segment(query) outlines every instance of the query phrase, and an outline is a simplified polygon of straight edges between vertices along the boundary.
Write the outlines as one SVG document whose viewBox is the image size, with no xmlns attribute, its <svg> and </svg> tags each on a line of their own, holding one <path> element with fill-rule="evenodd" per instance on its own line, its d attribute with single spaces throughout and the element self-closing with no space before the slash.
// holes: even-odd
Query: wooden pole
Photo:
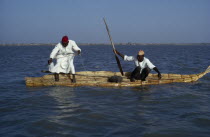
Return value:
<svg viewBox="0 0 210 137">
<path fill-rule="evenodd" d="M 124 75 L 123 72 L 121 64 L 119 59 L 116 53 L 115 48 L 111 35 L 107 24 L 105 18 L 103 18 L 104 22 L 106 26 L 106 30 L 107 30 L 110 41 L 114 51 L 116 62 L 117 60 L 118 67 L 120 71 L 122 76 Z"/>
</svg>

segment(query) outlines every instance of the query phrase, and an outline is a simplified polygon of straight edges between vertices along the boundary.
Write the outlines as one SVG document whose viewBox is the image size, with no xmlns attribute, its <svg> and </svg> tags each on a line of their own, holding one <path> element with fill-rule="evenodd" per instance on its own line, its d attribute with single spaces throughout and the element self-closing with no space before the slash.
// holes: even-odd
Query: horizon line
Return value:
<svg viewBox="0 0 210 137">
<path fill-rule="evenodd" d="M 146 43 L 130 42 L 124 43 L 118 42 L 120 43 L 115 43 L 115 45 L 169 45 L 167 44 L 174 45 L 193 45 L 197 44 L 204 45 L 210 45 L 210 42 L 202 42 L 194 43 L 196 42 L 192 43 Z M 58 43 L 3 43 L 5 44 L 1 43 L 0 42 L 0 46 L 28 46 L 43 45 L 55 45 Z M 112 43 L 81 43 L 79 42 L 76 44 L 81 45 L 109 45 Z"/>
</svg>

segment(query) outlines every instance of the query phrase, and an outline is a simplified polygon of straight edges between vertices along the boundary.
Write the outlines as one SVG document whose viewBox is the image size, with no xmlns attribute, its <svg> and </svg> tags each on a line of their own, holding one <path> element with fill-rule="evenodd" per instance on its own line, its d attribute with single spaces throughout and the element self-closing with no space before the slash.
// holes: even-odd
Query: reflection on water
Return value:
<svg viewBox="0 0 210 137">
<path fill-rule="evenodd" d="M 80 106 L 81 105 L 73 101 L 75 100 L 73 99 L 77 98 L 75 92 L 74 88 L 68 88 L 68 89 L 65 87 L 54 87 L 53 89 L 52 87 L 48 93 L 48 95 L 54 99 L 56 104 L 54 109 L 59 113 L 61 114 L 57 116 L 50 116 L 51 119 L 53 119 L 53 121 L 57 121 L 57 122 L 61 119 L 68 117 L 69 117 L 74 114 L 75 110 L 76 112 Z"/>
</svg>

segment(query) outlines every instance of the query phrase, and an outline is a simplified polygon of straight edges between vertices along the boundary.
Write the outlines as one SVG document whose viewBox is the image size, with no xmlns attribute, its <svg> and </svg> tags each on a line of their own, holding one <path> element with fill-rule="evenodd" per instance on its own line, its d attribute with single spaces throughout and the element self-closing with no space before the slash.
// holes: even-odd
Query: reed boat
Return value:
<svg viewBox="0 0 210 137">
<path fill-rule="evenodd" d="M 124 76 L 121 76 L 121 72 L 103 71 L 86 71 L 76 72 L 76 83 L 71 83 L 72 76 L 68 74 L 59 74 L 59 81 L 55 81 L 54 75 L 52 74 L 48 74 L 41 77 L 25 77 L 25 80 L 26 86 L 31 87 L 52 86 L 65 86 L 74 87 L 85 86 L 106 87 L 135 87 L 145 85 L 150 85 L 165 84 L 179 82 L 192 82 L 196 81 L 205 75 L 210 72 L 210 65 L 205 71 L 197 74 L 184 75 L 178 74 L 162 74 L 161 73 L 162 77 L 159 81 L 157 74 L 149 74 L 149 75 L 146 79 L 146 81 L 137 80 L 134 82 L 130 82 L 129 78 L 131 73 L 129 72 L 124 72 Z M 108 82 L 108 79 L 113 76 L 117 76 L 122 77 L 122 81 L 122 82 L 117 83 L 113 82 Z"/>
</svg>

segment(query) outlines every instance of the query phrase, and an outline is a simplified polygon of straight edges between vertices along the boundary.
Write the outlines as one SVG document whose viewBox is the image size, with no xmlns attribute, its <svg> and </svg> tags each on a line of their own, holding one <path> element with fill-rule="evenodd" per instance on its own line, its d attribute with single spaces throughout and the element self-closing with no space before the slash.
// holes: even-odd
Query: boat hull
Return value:
<svg viewBox="0 0 210 137">
<path fill-rule="evenodd" d="M 144 85 L 153 85 L 164 84 L 182 82 L 192 82 L 196 81 L 210 71 L 210 67 L 208 67 L 206 71 L 198 74 L 187 75 L 173 74 L 162 74 L 162 77 L 159 81 L 157 74 L 151 74 L 147 77 L 146 81 L 137 80 L 134 82 L 130 82 L 130 72 L 124 72 L 124 76 L 122 76 L 122 82 L 118 83 L 110 82 L 108 82 L 108 78 L 112 76 L 121 76 L 120 72 L 102 71 L 87 71 L 77 72 L 76 74 L 76 78 L 77 82 L 76 83 L 72 83 L 72 75 L 66 74 L 59 74 L 59 81 L 55 81 L 54 76 L 53 74 L 43 75 L 45 76 L 39 77 L 26 77 L 25 80 L 26 86 L 31 87 L 52 86 L 65 86 L 74 87 L 85 86 L 106 87 L 136 87 Z"/>
</svg>

